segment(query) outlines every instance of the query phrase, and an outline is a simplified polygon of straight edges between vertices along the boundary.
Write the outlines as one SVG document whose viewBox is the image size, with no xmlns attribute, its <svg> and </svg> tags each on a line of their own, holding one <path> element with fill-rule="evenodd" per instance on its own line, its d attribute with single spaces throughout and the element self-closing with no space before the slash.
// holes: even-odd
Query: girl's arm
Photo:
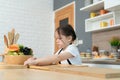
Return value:
<svg viewBox="0 0 120 80">
<path fill-rule="evenodd" d="M 63 53 L 58 55 L 54 55 L 46 57 L 33 60 L 29 61 L 27 61 L 26 60 L 25 65 L 49 65 L 57 63 L 60 61 L 65 60 L 74 56 L 68 52 Z"/>
</svg>

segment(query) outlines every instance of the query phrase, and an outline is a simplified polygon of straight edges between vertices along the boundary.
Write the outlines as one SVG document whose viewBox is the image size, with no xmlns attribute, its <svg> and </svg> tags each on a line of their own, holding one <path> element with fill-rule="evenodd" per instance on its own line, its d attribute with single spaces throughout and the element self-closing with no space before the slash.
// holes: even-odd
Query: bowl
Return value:
<svg viewBox="0 0 120 80">
<path fill-rule="evenodd" d="M 3 58 L 4 63 L 9 64 L 10 64 L 23 65 L 26 60 L 31 57 L 33 56 L 31 55 L 4 55 L 4 60 Z"/>
</svg>

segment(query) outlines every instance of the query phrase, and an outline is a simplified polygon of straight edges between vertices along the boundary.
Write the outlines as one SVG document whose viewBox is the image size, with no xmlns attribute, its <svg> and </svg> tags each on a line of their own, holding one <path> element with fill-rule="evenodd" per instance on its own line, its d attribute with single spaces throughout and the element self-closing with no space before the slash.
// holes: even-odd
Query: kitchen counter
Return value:
<svg viewBox="0 0 120 80">
<path fill-rule="evenodd" d="M 30 66 L 28 69 L 26 66 L 20 65 L 11 65 L 3 64 L 4 63 L 0 64 L 0 80 L 91 80 L 89 79 L 94 80 L 120 80 L 120 78 L 105 78 L 104 75 L 110 77 L 106 74 L 112 73 L 111 72 L 114 74 L 110 76 L 114 76 L 117 72 L 118 74 L 115 76 L 120 77 L 120 70 L 107 69 L 97 68 L 91 68 L 87 66 L 83 65 L 78 66 L 77 64 L 77 66 L 73 65 L 58 65 L 42 66 Z M 9 66 L 5 68 L 4 67 L 4 66 Z M 16 66 L 18 67 L 15 67 Z"/>
<path fill-rule="evenodd" d="M 92 77 L 84 76 L 69 74 L 56 72 L 48 71 L 41 70 L 29 69 L 0 69 L 0 80 L 107 80 L 105 79 L 96 78 Z M 111 80 L 120 80 L 120 79 L 116 78 L 117 79 L 108 79 Z"/>
<path fill-rule="evenodd" d="M 107 64 L 120 65 L 120 60 L 116 60 L 112 59 L 111 60 L 107 59 L 109 60 L 99 59 L 82 59 L 83 64 L 84 63 L 88 63 L 101 64 Z"/>
</svg>

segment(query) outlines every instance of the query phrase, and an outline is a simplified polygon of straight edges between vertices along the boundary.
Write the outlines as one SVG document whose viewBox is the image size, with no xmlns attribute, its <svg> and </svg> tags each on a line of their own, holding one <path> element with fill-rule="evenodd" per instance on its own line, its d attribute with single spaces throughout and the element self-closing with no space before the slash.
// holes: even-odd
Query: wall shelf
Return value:
<svg viewBox="0 0 120 80">
<path fill-rule="evenodd" d="M 111 30 L 120 29 L 120 24 L 116 24 L 118 25 L 109 26 L 97 29 L 95 29 L 87 31 L 88 32 L 97 32 L 102 31 Z"/>
<path fill-rule="evenodd" d="M 90 22 L 102 20 L 108 18 L 113 17 L 113 12 L 110 12 L 103 15 L 100 15 L 93 18 L 86 19 L 86 21 L 92 21 Z"/>
<path fill-rule="evenodd" d="M 91 32 L 95 30 L 96 31 L 101 29 L 100 24 L 100 22 L 104 21 L 108 23 L 108 26 L 110 26 L 109 23 L 111 19 L 114 19 L 115 21 L 114 17 L 114 13 L 112 12 L 108 13 L 105 13 L 107 14 L 97 16 L 93 18 L 86 19 L 85 22 L 85 30 L 86 32 L 90 32 L 91 30 Z M 103 27 L 106 28 L 108 27 Z M 102 27 L 102 29 L 103 29 L 103 28 Z"/>
<path fill-rule="evenodd" d="M 104 8 L 104 1 L 103 0 L 98 2 L 97 2 L 84 7 L 79 10 L 83 11 L 94 11 Z"/>
<path fill-rule="evenodd" d="M 89 18 L 85 20 L 85 32 L 93 32 L 102 31 L 116 29 L 120 28 L 120 11 L 113 11 L 108 13 L 107 13 L 103 15 L 99 15 L 93 18 Z M 105 9 L 109 10 L 109 9 L 113 10 L 120 9 L 119 5 L 120 7 L 120 0 L 116 0 L 116 3 L 115 1 L 107 0 L 103 0 L 99 1 L 95 3 L 91 4 L 80 9 L 80 11 L 83 11 L 96 12 L 97 14 L 98 10 L 102 9 L 106 8 Z M 109 24 L 105 27 L 100 27 L 100 23 L 102 22 L 106 22 Z M 110 26 L 110 20 L 113 19 L 114 21 L 114 25 L 112 26 Z"/>
</svg>

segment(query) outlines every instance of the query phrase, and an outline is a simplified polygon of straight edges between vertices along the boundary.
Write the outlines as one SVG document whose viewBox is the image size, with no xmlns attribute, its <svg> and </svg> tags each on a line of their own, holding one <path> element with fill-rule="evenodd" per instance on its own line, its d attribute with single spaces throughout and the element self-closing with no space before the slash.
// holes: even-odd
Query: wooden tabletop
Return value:
<svg viewBox="0 0 120 80">
<path fill-rule="evenodd" d="M 0 68 L 0 80 L 91 80 L 89 79 L 94 80 L 120 80 L 120 78 L 112 78 L 108 79 L 99 77 L 91 76 L 90 76 L 85 75 L 78 73 L 82 71 L 83 72 L 91 72 L 91 74 L 95 74 L 94 73 L 96 74 L 96 71 L 100 71 L 98 72 L 97 73 L 101 72 L 100 73 L 100 74 L 104 72 L 105 74 L 106 70 L 105 72 L 106 69 L 98 68 L 95 69 L 87 67 L 88 66 L 77 66 L 71 65 L 73 66 L 65 65 L 59 65 L 43 66 L 29 66 L 32 68 L 28 68 L 22 65 L 17 65 L 17 68 L 15 67 L 16 65 L 12 66 L 14 65 L 10 65 L 13 67 L 11 68 L 8 67 L 4 68 Z M 8 64 L 1 64 L 0 62 L 0 66 L 3 66 Z M 108 71 L 108 73 L 112 71 L 115 72 L 116 72 L 116 69 L 115 71 L 111 69 L 112 70 Z M 120 70 L 118 70 L 119 73 L 120 71 Z M 76 74 L 73 74 L 74 73 Z M 78 75 L 79 74 L 81 75 Z"/>
<path fill-rule="evenodd" d="M 113 69 L 101 68 L 91 67 L 84 65 L 78 65 L 80 66 L 72 65 L 51 65 L 49 66 L 30 66 L 30 69 L 34 69 L 43 70 L 50 71 L 59 72 L 71 74 L 75 75 L 79 75 L 82 76 L 80 75 L 87 76 L 94 77 L 106 79 L 115 78 L 120 78 L 120 69 Z"/>
<path fill-rule="evenodd" d="M 106 79 L 97 78 L 93 77 L 76 75 L 63 73 L 48 71 L 41 70 L 27 69 L 0 69 L 0 80 L 108 80 Z M 107 79 L 110 80 L 120 80 L 120 78 L 115 78 L 117 79 Z"/>
</svg>

